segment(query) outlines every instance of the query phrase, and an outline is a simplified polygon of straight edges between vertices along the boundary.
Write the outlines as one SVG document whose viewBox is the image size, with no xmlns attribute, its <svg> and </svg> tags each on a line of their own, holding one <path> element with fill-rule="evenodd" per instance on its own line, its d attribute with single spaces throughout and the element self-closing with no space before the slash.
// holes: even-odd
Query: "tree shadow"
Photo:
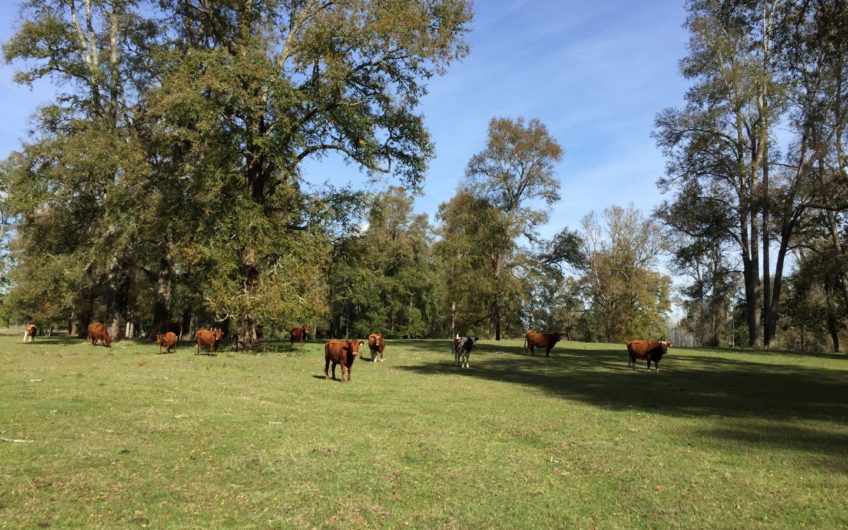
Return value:
<svg viewBox="0 0 848 530">
<path fill-rule="evenodd" d="M 708 444 L 720 449 L 727 445 L 733 446 L 741 443 L 761 448 L 798 451 L 820 458 L 824 457 L 826 466 L 844 473 L 848 470 L 848 433 L 827 431 L 784 424 L 759 424 L 755 425 L 729 426 L 720 428 L 699 430 L 695 433 Z"/>
<path fill-rule="evenodd" d="M 763 420 L 785 424 L 799 419 L 832 422 L 843 432 L 808 432 L 796 427 L 794 432 L 779 427 L 751 427 L 750 431 L 729 429 L 716 431 L 710 435 L 754 444 L 764 439 L 775 446 L 814 450 L 834 456 L 839 452 L 840 463 L 846 465 L 848 440 L 844 427 L 848 411 L 848 370 L 820 369 L 789 364 L 771 364 L 720 357 L 694 355 L 674 356 L 672 352 L 663 359 L 659 373 L 647 370 L 642 361 L 635 372 L 627 367 L 627 350 L 607 349 L 589 350 L 568 346 L 555 349 L 550 357 L 522 355 L 522 346 L 481 344 L 471 355 L 472 370 L 461 370 L 453 366 L 453 357 L 446 352 L 445 357 L 398 369 L 429 376 L 456 375 L 510 383 L 539 389 L 552 396 L 615 410 L 634 410 L 679 417 L 718 417 Z"/>
</svg>

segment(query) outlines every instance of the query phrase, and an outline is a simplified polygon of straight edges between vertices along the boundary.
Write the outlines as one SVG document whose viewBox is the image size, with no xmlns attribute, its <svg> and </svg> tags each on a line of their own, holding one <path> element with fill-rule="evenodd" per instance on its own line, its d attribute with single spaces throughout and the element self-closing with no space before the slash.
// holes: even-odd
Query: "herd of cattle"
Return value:
<svg viewBox="0 0 848 530">
<path fill-rule="evenodd" d="M 330 379 L 330 365 L 332 365 L 332 379 L 335 379 L 336 366 L 341 365 L 341 380 L 351 381 L 351 367 L 359 352 L 359 346 L 363 345 L 365 341 L 353 339 L 329 339 L 324 344 L 325 360 L 324 374 L 326 379 Z M 657 373 L 660 361 L 671 345 L 668 341 L 646 340 L 631 340 L 626 345 L 629 357 L 627 365 L 635 371 L 637 359 L 646 360 L 649 371 L 653 362 Z M 562 337 L 563 333 L 544 333 L 529 330 L 526 334 L 523 350 L 525 354 L 535 355 L 535 348 L 543 349 L 548 357 L 551 350 Z M 480 338 L 473 336 L 463 337 L 457 334 L 452 340 L 452 348 L 454 355 L 454 364 L 463 368 L 469 368 L 470 353 Z M 217 329 L 201 329 L 196 332 L 196 346 L 195 355 L 202 354 L 205 347 L 209 355 L 217 355 L 216 351 L 223 338 L 223 330 Z M 99 322 L 94 322 L 88 325 L 88 340 L 95 346 L 99 340 L 105 347 L 111 347 L 112 339 L 107 326 Z M 156 335 L 160 355 L 164 347 L 166 354 L 175 351 L 179 330 L 178 324 L 174 324 L 164 333 Z M 381 333 L 371 333 L 367 339 L 372 362 L 384 362 L 385 339 Z M 302 346 L 309 338 L 309 328 L 305 325 L 290 329 L 290 346 L 297 342 Z M 25 327 L 24 342 L 32 342 L 39 331 L 35 325 L 30 324 Z M 262 325 L 257 325 L 255 330 L 257 339 L 262 339 Z"/>
</svg>

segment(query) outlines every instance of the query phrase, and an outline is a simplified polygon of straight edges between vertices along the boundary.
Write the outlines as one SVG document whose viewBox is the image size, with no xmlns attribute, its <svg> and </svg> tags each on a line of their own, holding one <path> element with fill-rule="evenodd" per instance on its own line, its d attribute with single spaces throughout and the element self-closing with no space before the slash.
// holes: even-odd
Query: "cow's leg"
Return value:
<svg viewBox="0 0 848 530">
<path fill-rule="evenodd" d="M 330 361 L 329 359 L 325 359 L 325 366 L 324 370 L 325 376 L 325 380 L 329 380 L 329 367 Z"/>
<path fill-rule="evenodd" d="M 545 351 L 546 357 L 549 357 L 549 353 L 551 348 L 546 347 Z"/>
<path fill-rule="evenodd" d="M 636 359 L 634 354 L 630 352 L 629 357 L 629 361 L 628 366 L 634 371 L 636 371 Z"/>
<path fill-rule="evenodd" d="M 532 344 L 529 346 L 530 354 L 530 355 L 535 356 L 534 346 Z"/>
</svg>

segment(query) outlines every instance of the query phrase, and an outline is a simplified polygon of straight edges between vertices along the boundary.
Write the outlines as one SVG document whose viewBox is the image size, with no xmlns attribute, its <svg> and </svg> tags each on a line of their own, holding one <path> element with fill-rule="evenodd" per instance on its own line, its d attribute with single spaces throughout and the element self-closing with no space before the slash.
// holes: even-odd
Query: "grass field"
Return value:
<svg viewBox="0 0 848 530">
<path fill-rule="evenodd" d="M 455 369 L 448 341 L 389 341 L 384 363 L 369 364 L 367 349 L 352 367 L 352 384 L 323 381 L 323 345 L 314 342 L 299 350 L 253 355 L 229 352 L 215 357 L 193 355 L 193 346 L 182 343 L 175 354 L 158 355 L 153 343 L 121 342 L 108 349 L 69 339 L 38 337 L 34 344 L 21 344 L 22 331 L 8 330 L 0 339 L 0 527 L 302 528 L 848 528 L 848 356 L 788 354 L 673 348 L 663 361 L 660 374 L 628 370 L 623 345 L 570 343 L 558 344 L 549 358 L 521 356 L 521 341 L 482 342 L 472 354 L 470 370 Z"/>
</svg>

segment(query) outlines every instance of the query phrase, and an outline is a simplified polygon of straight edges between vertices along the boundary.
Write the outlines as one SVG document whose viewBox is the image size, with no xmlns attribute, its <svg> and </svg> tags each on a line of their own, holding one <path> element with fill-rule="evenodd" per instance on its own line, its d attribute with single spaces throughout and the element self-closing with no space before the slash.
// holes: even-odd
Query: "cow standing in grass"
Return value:
<svg viewBox="0 0 848 530">
<path fill-rule="evenodd" d="M 223 331 L 217 328 L 212 330 L 201 329 L 196 332 L 197 344 L 195 355 L 201 354 L 204 346 L 208 347 L 209 355 L 217 355 L 216 350 L 223 337 Z"/>
<path fill-rule="evenodd" d="M 170 353 L 175 351 L 175 347 L 177 342 L 177 337 L 175 333 L 169 331 L 169 332 L 162 334 L 158 334 L 156 337 L 157 344 L 159 345 L 159 354 L 163 353 L 162 352 L 162 348 L 165 348 L 166 353 Z"/>
<path fill-rule="evenodd" d="M 309 333 L 309 329 L 307 325 L 303 325 L 300 327 L 295 327 L 290 330 L 290 347 L 292 347 L 295 341 L 299 342 L 302 349 L 304 341 L 308 340 Z"/>
<path fill-rule="evenodd" d="M 455 365 L 459 365 L 463 368 L 470 368 L 469 359 L 471 350 L 479 339 L 477 336 L 461 337 L 457 334 L 453 340 L 453 347 L 455 359 Z"/>
<path fill-rule="evenodd" d="M 98 322 L 93 322 L 88 325 L 88 338 L 93 346 L 99 339 L 105 347 L 111 347 L 112 339 L 111 335 L 109 333 L 108 328 L 105 324 Z"/>
<path fill-rule="evenodd" d="M 629 365 L 635 372 L 636 368 L 636 359 L 643 359 L 647 360 L 647 368 L 650 370 L 652 360 L 655 364 L 655 368 L 657 373 L 659 372 L 659 362 L 671 346 L 670 342 L 653 340 L 631 340 L 626 344 L 629 355 Z"/>
<path fill-rule="evenodd" d="M 376 362 L 379 354 L 379 358 L 380 362 L 384 361 L 383 355 L 385 347 L 385 340 L 381 333 L 373 333 L 368 336 L 368 342 L 369 348 L 371 352 L 371 358 L 372 362 Z"/>
<path fill-rule="evenodd" d="M 37 334 L 37 327 L 33 324 L 28 324 L 25 328 L 24 343 L 33 342 L 34 338 Z"/>
<path fill-rule="evenodd" d="M 347 371 L 347 381 L 351 382 L 351 371 L 352 365 L 359 352 L 358 351 L 359 346 L 363 344 L 363 341 L 352 339 L 345 340 L 335 339 L 330 339 L 325 344 L 325 366 L 324 371 L 326 380 L 330 380 L 329 369 L 330 363 L 332 363 L 332 379 L 335 380 L 335 370 L 337 365 L 341 365 L 341 381 L 344 382 L 345 378 L 345 371 Z"/>
<path fill-rule="evenodd" d="M 546 356 L 549 356 L 550 351 L 561 338 L 563 333 L 542 333 L 534 331 L 530 331 L 526 333 L 524 348 L 525 353 L 529 353 L 531 355 L 535 355 L 534 347 L 544 348 Z"/>
</svg>

